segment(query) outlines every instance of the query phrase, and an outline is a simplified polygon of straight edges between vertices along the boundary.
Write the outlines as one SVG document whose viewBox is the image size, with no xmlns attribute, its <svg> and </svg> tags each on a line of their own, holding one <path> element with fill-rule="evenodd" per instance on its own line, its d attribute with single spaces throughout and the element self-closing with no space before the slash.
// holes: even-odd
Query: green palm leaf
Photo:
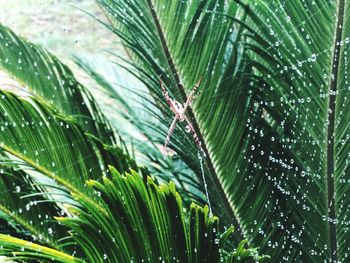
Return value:
<svg viewBox="0 0 350 263">
<path fill-rule="evenodd" d="M 239 179 L 237 174 L 244 173 L 248 175 L 249 164 L 241 153 L 250 146 L 251 140 L 242 141 L 247 133 L 245 125 L 252 107 L 249 92 L 249 81 L 252 74 L 251 67 L 243 55 L 243 47 L 240 43 L 242 29 L 237 31 L 234 22 L 221 14 L 226 13 L 233 16 L 240 12 L 239 6 L 232 3 L 226 6 L 224 1 L 195 1 L 191 2 L 181 1 L 177 2 L 155 1 L 123 1 L 117 2 L 105 0 L 100 3 L 118 23 L 115 27 L 108 26 L 122 38 L 126 47 L 132 51 L 131 55 L 134 60 L 130 67 L 123 65 L 141 79 L 154 99 L 154 103 L 148 99 L 146 110 L 150 114 L 145 118 L 140 117 L 132 120 L 145 135 L 154 142 L 163 144 L 170 124 L 174 116 L 167 105 L 160 88 L 159 77 L 165 84 L 170 96 L 183 103 L 187 100 L 187 94 L 198 80 L 203 77 L 198 97 L 194 103 L 193 108 L 189 108 L 187 114 L 203 147 L 205 168 L 204 173 L 209 186 L 209 192 L 215 212 L 219 214 L 225 223 L 235 225 L 238 240 L 243 238 L 245 225 L 239 222 L 245 218 L 237 213 L 237 209 L 245 209 L 247 203 L 252 203 L 246 195 L 243 202 L 233 202 L 237 197 L 242 200 L 242 189 L 250 188 L 255 182 L 251 181 L 247 182 L 243 174 Z M 179 124 L 175 130 L 170 146 L 193 171 L 198 178 L 192 182 L 199 181 L 204 188 L 197 147 L 191 134 L 186 133 L 184 125 Z M 265 191 L 269 191 L 271 186 L 267 185 Z M 141 96 L 147 100 L 147 94 Z M 159 110 L 164 113 L 159 115 Z M 261 179 L 256 178 L 256 183 Z"/>
<path fill-rule="evenodd" d="M 230 253 L 222 250 L 226 239 L 233 230 L 232 226 L 221 236 L 217 218 L 210 215 L 208 207 L 202 208 L 193 204 L 187 213 L 182 206 L 181 199 L 173 184 L 159 186 L 149 177 L 147 169 L 139 168 L 133 160 L 119 149 L 105 144 L 99 138 L 84 132 L 79 122 L 74 118 L 65 116 L 55 108 L 51 106 L 40 96 L 21 98 L 7 91 L 0 90 L 0 120 L 1 134 L 0 141 L 1 155 L 0 186 L 8 191 L 1 191 L 0 218 L 9 222 L 4 234 L 0 234 L 0 256 L 10 257 L 15 260 L 26 261 L 31 260 L 61 262 L 115 262 L 119 260 L 178 260 L 192 262 L 216 262 L 225 258 L 230 261 L 252 258 L 261 260 L 255 249 L 245 250 L 242 243 L 240 250 Z M 130 168 L 139 170 L 140 174 L 132 171 L 132 175 L 121 176 L 119 172 L 124 172 Z M 115 164 L 117 168 L 107 167 L 108 164 Z"/>
<path fill-rule="evenodd" d="M 0 204 L 1 217 L 18 228 L 18 233 L 22 233 L 30 238 L 38 239 L 44 244 L 48 244 L 54 248 L 62 245 L 67 246 L 66 242 L 54 242 L 50 235 L 57 234 L 57 239 L 66 238 L 65 231 L 55 223 L 51 226 L 53 216 L 70 213 L 61 203 L 75 203 L 70 194 L 80 194 L 85 197 L 86 201 L 95 204 L 103 214 L 105 210 L 96 202 L 96 193 L 86 188 L 86 180 L 100 178 L 101 174 L 108 174 L 107 164 L 115 164 L 119 171 L 123 172 L 132 168 L 138 170 L 135 162 L 126 156 L 118 149 L 104 144 L 92 136 L 85 133 L 76 122 L 65 118 L 49 106 L 35 99 L 22 99 L 6 91 L 0 91 L 0 118 L 1 128 L 0 147 L 2 151 L 0 184 L 5 191 L 1 191 L 2 198 Z M 141 169 L 144 176 L 148 172 Z"/>
<path fill-rule="evenodd" d="M 284 260 L 289 261 L 318 262 L 328 259 L 346 261 L 349 256 L 347 231 L 348 213 L 347 176 L 349 168 L 349 117 L 347 60 L 349 37 L 349 18 L 345 15 L 350 9 L 348 1 L 258 1 L 254 4 L 248 5 L 251 1 L 119 1 L 99 0 L 101 4 L 116 22 L 115 26 L 106 25 L 121 37 L 133 60 L 122 64 L 145 84 L 154 99 L 139 103 L 146 106 L 150 117 L 139 117 L 135 125 L 154 142 L 163 143 L 173 115 L 166 104 L 160 89 L 158 75 L 162 79 L 172 97 L 183 103 L 194 84 L 202 76 L 201 93 L 188 113 L 206 155 L 205 162 L 210 195 L 214 202 L 214 211 L 222 217 L 224 222 L 230 222 L 236 226 L 239 239 L 246 236 L 251 244 L 258 245 L 277 262 Z M 195 143 L 191 135 L 184 132 L 184 127 L 180 124 L 175 131 L 170 146 L 202 181 Z"/>
<path fill-rule="evenodd" d="M 122 176 L 111 166 L 112 178 L 103 177 L 103 182 L 89 181 L 88 185 L 93 187 L 98 193 L 99 203 L 106 209 L 108 216 L 100 212 L 97 207 L 86 201 L 85 197 L 81 195 L 74 195 L 75 200 L 80 203 L 80 207 L 72 210 L 74 217 L 60 217 L 56 219 L 71 229 L 70 233 L 75 241 L 77 249 L 82 251 L 81 255 L 71 256 L 67 254 L 62 250 L 53 249 L 6 235 L 0 235 L 0 243 L 2 247 L 0 255 L 11 256 L 15 259 L 48 259 L 55 262 L 85 262 L 148 261 L 152 262 L 160 260 L 166 261 L 193 262 L 220 262 L 220 246 L 232 231 L 232 227 L 220 239 L 218 231 L 218 218 L 210 216 L 208 207 L 202 208 L 192 204 L 189 214 L 183 212 L 180 195 L 175 191 L 174 184 L 159 186 L 149 177 L 146 184 L 137 173 Z M 226 258 L 231 262 L 253 258 L 258 261 L 264 259 L 257 255 L 255 250 L 246 251 L 242 247 Z"/>
<path fill-rule="evenodd" d="M 115 139 L 109 123 L 100 111 L 91 94 L 77 81 L 69 68 L 63 64 L 53 55 L 42 48 L 31 43 L 16 35 L 9 29 L 0 24 L 0 70 L 4 71 L 17 81 L 28 92 L 42 99 L 59 110 L 63 114 L 74 117 L 86 131 L 91 133 L 97 136 L 107 144 L 115 143 Z"/>
<path fill-rule="evenodd" d="M 53 221 L 54 216 L 61 216 L 65 214 L 64 210 L 57 204 L 53 202 L 49 203 L 47 198 L 43 195 L 37 194 L 44 191 L 34 182 L 34 180 L 22 171 L 7 167 L 1 165 L 0 184 L 0 189 L 3 189 L 0 193 L 1 200 L 0 205 L 0 216 L 7 224 L 7 230 L 3 229 L 0 230 L 1 233 L 7 233 L 21 238 L 28 239 L 38 240 L 53 247 L 59 247 L 59 243 L 58 240 L 66 235 L 67 229 Z"/>
<path fill-rule="evenodd" d="M 349 260 L 347 225 L 349 219 L 348 206 L 349 199 L 347 183 L 349 171 L 349 143 L 347 143 L 350 131 L 349 120 L 350 121 L 348 96 L 347 55 L 349 51 L 349 35 L 350 21 L 346 15 L 350 8 L 348 1 L 319 1 L 300 3 L 273 1 L 266 3 L 261 2 L 253 7 L 246 6 L 250 18 L 248 24 L 257 31 L 250 41 L 256 54 L 256 59 L 268 70 L 260 83 L 263 88 L 258 102 L 264 102 L 262 107 L 267 113 L 266 122 L 275 132 L 283 147 L 284 156 L 290 156 L 285 162 L 274 152 L 270 153 L 270 158 L 285 164 L 280 169 L 283 176 L 276 184 L 290 202 L 290 213 L 285 221 L 297 216 L 302 226 L 297 236 L 291 232 L 290 237 L 296 237 L 295 254 L 291 254 L 287 259 L 314 262 L 326 260 L 345 262 Z"/>
</svg>

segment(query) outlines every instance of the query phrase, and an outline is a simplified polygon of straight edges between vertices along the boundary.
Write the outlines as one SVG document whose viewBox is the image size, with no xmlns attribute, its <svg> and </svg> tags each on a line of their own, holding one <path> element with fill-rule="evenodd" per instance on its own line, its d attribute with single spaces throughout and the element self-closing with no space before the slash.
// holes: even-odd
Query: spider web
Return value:
<svg viewBox="0 0 350 263">
<path fill-rule="evenodd" d="M 332 45 L 327 48 L 315 53 L 308 55 L 301 61 L 299 61 L 297 65 L 291 64 L 272 74 L 270 74 L 270 77 L 281 75 L 290 71 L 296 71 L 301 77 L 304 69 L 313 65 L 318 59 L 332 51 L 333 46 Z M 203 96 L 206 97 L 206 102 L 200 106 L 209 110 L 202 113 L 203 114 L 209 113 L 212 99 L 230 95 L 232 92 L 236 92 L 240 89 L 251 89 L 253 85 L 248 85 L 246 86 L 242 86 L 238 88 L 233 87 L 232 90 L 222 93 L 219 92 L 212 96 L 206 96 L 206 93 L 210 90 L 204 86 L 199 87 L 199 96 Z M 270 157 L 282 168 L 296 170 L 297 166 L 289 161 L 278 159 L 278 157 L 271 154 Z M 144 114 L 144 109 L 142 104 L 136 105 L 133 107 L 145 117 L 145 122 L 149 121 L 150 123 L 158 125 L 164 125 L 164 130 L 166 130 L 170 123 L 160 123 L 153 119 L 148 119 L 148 116 Z M 316 16 L 324 9 L 328 7 L 325 3 L 318 11 L 310 14 L 309 15 L 308 19 L 299 24 L 294 26 L 294 29 L 298 28 L 302 28 L 306 21 L 310 20 Z M 274 43 L 270 43 L 270 48 L 276 48 L 277 44 L 283 46 L 285 42 L 290 41 L 289 36 L 291 32 L 286 31 L 286 34 L 280 37 L 278 44 Z M 289 195 L 288 191 L 284 189 L 282 183 L 273 181 L 271 177 L 271 182 L 275 184 L 276 188 L 283 194 L 287 196 Z M 115 86 L 117 90 L 120 86 L 127 86 L 131 85 L 136 88 L 140 83 L 133 79 L 131 83 L 117 83 Z M 136 98 L 132 95 L 136 89 L 130 88 L 130 90 L 125 90 L 122 96 L 126 98 L 129 96 L 129 100 Z M 305 98 L 305 101 L 296 102 L 296 105 L 300 104 L 301 105 L 307 103 L 315 97 L 319 97 L 321 94 L 310 94 L 310 98 Z M 201 156 L 198 155 L 198 160 L 202 169 L 203 180 L 205 189 L 206 185 L 203 166 L 201 160 Z M 175 79 L 170 77 L 171 82 L 165 84 L 168 86 L 176 86 Z M 190 138 L 184 137 L 184 145 L 191 144 Z M 297 171 L 302 176 L 307 176 L 308 171 Z M 244 125 L 252 129 L 252 134 L 254 134 L 254 127 L 250 126 L 249 122 Z M 298 205 L 301 207 L 305 205 L 300 197 L 295 197 L 302 202 Z M 208 203 L 210 203 L 207 188 L 205 192 Z M 137 91 L 141 92 L 147 92 L 147 90 L 143 87 Z M 282 6 L 277 8 L 276 12 L 283 11 Z M 172 76 L 172 72 L 166 70 L 167 76 Z M 226 116 L 223 114 L 217 114 L 216 117 Z M 349 45 L 349 41 L 345 41 L 343 45 Z M 109 117 L 114 118 L 112 110 Z M 285 142 L 283 146 L 288 147 L 288 142 Z M 152 51 L 160 54 L 164 51 Z M 186 87 L 188 93 L 191 89 L 191 87 Z M 110 108 L 109 103 L 107 106 L 103 106 L 103 108 Z M 271 103 L 268 100 L 261 103 Z M 311 209 L 307 207 L 302 208 L 306 210 Z M 262 235 L 266 234 L 261 229 Z M 347 89 L 349 88 L 344 86 L 343 89 Z M 330 94 L 324 94 L 326 97 Z M 64 167 L 60 167 L 60 169 L 65 169 Z M 169 16 L 169 20 L 173 19 Z M 168 121 L 172 121 L 170 117 Z M 344 143 L 348 143 L 349 139 Z M 60 145 L 63 147 L 66 145 Z M 195 102 L 194 103 L 194 109 L 195 107 Z"/>
</svg>

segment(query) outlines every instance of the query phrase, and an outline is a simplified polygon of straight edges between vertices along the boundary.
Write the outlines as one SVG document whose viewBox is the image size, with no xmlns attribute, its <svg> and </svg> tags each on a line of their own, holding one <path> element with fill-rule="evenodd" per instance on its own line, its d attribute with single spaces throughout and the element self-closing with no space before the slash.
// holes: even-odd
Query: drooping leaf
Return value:
<svg viewBox="0 0 350 263">
<path fill-rule="evenodd" d="M 12 256 L 12 258 L 22 260 L 36 260 L 43 261 L 43 260 L 51 262 L 72 263 L 84 262 L 72 256 L 60 251 L 24 240 L 6 235 L 0 233 L 0 240 L 1 248 L 0 255 L 5 255 L 8 257 Z"/>
<path fill-rule="evenodd" d="M 63 207 L 59 208 L 59 204 L 52 202 L 48 202 L 49 198 L 38 194 L 43 192 L 33 179 L 22 171 L 13 168 L 0 165 L 0 213 L 0 218 L 5 221 L 8 225 L 7 229 L 0 229 L 0 233 L 10 234 L 18 237 L 30 240 L 37 240 L 52 247 L 57 247 L 61 245 L 58 241 L 61 238 L 66 236 L 66 228 L 54 221 L 54 216 L 59 216 L 65 214 Z"/>
<path fill-rule="evenodd" d="M 41 192 L 44 201 L 51 201 L 69 203 L 71 193 L 81 193 L 87 200 L 103 210 L 96 202 L 94 192 L 86 188 L 86 180 L 93 179 L 98 180 L 102 174 L 108 174 L 107 165 L 115 164 L 120 172 L 128 171 L 131 166 L 138 170 L 136 164 L 119 150 L 106 145 L 86 134 L 73 120 L 65 119 L 49 106 L 35 99 L 22 99 L 6 91 L 0 91 L 0 125 L 1 129 L 0 148 L 7 158 L 2 158 L 1 162 L 5 164 L 10 168 L 22 169 L 25 173 L 21 171 L 11 173 L 7 172 L 9 176 L 3 177 L 1 182 L 7 185 L 8 191 L 1 192 L 7 197 L 2 199 L 0 208 L 14 223 L 18 223 L 20 209 L 23 211 L 30 208 L 35 204 L 32 212 L 23 218 L 22 223 L 27 224 L 28 221 L 37 222 L 30 218 L 36 210 L 39 216 L 45 216 L 44 208 L 49 214 L 49 206 L 44 206 L 41 210 L 38 201 L 31 200 L 25 205 L 25 196 Z M 25 194 L 22 192 L 15 198 L 16 194 L 11 192 L 11 187 L 16 190 L 16 182 L 21 180 L 29 192 Z M 31 231 L 38 226 L 23 227 L 28 231 L 30 236 L 46 236 L 40 231 Z M 30 181 L 39 187 L 30 187 Z M 24 198 L 20 203 L 16 198 Z M 144 169 L 143 171 L 144 176 L 148 174 Z M 25 180 L 26 176 L 30 179 Z"/>
<path fill-rule="evenodd" d="M 101 112 L 94 99 L 87 89 L 80 84 L 75 78 L 71 70 L 54 56 L 44 49 L 31 43 L 20 37 L 4 26 L 0 25 L 0 70 L 4 71 L 17 81 L 30 93 L 42 99 L 65 115 L 74 117 L 85 130 L 97 136 L 107 144 L 113 144 L 115 139 L 109 123 Z"/>
</svg>

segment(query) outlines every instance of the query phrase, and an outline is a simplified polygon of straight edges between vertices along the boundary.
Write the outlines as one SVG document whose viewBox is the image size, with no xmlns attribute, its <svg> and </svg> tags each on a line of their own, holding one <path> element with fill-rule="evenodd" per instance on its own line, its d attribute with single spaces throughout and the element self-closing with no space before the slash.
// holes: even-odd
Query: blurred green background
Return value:
<svg viewBox="0 0 350 263">
<path fill-rule="evenodd" d="M 113 50 L 117 45 L 113 43 L 118 40 L 104 26 L 98 23 L 90 16 L 84 12 L 84 11 L 106 22 L 106 18 L 94 0 L 0 0 L 0 22 L 15 31 L 16 33 L 25 37 L 32 42 L 42 45 L 54 53 L 61 59 L 66 60 L 70 60 L 71 56 L 77 54 L 83 55 L 87 54 L 104 58 L 109 55 L 102 50 Z"/>
</svg>

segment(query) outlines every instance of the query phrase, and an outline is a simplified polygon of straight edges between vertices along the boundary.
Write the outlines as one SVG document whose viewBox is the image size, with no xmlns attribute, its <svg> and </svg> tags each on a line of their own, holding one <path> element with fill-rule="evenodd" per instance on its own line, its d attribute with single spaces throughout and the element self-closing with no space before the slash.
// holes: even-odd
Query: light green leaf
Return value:
<svg viewBox="0 0 350 263">
<path fill-rule="evenodd" d="M 86 131 L 98 136 L 106 143 L 111 144 L 115 142 L 115 139 L 109 123 L 101 112 L 94 99 L 87 89 L 80 84 L 75 78 L 72 72 L 67 66 L 63 64 L 52 54 L 40 47 L 35 45 L 16 35 L 9 29 L 0 24 L 0 70 L 4 71 L 17 81 L 31 94 L 40 98 L 56 108 L 63 114 L 67 116 L 73 116 Z"/>
<path fill-rule="evenodd" d="M 224 254 L 220 255 L 220 244 L 224 244 L 219 237 L 219 219 L 210 215 L 208 207 L 202 208 L 194 204 L 191 205 L 189 213 L 184 211 L 180 197 L 172 183 L 159 186 L 149 177 L 146 182 L 135 172 L 121 176 L 115 168 L 111 167 L 111 178 L 103 177 L 103 182 L 93 181 L 88 181 L 88 187 L 93 187 L 98 194 L 99 203 L 104 207 L 107 214 L 101 213 L 97 207 L 86 201 L 85 197 L 78 194 L 73 196 L 80 206 L 71 210 L 73 217 L 57 217 L 56 219 L 70 229 L 69 233 L 75 241 L 76 250 L 81 251 L 79 258 L 67 255 L 63 251 L 51 249 L 31 242 L 0 234 L 0 244 L 2 248 L 0 255 L 8 256 L 12 254 L 14 259 L 19 258 L 28 259 L 49 259 L 56 262 L 114 262 L 147 261 L 154 262 L 159 260 L 167 262 L 218 262 L 225 259 Z M 254 251 L 243 249 L 244 242 L 234 254 L 226 259 L 242 261 L 255 256 Z"/>
</svg>

